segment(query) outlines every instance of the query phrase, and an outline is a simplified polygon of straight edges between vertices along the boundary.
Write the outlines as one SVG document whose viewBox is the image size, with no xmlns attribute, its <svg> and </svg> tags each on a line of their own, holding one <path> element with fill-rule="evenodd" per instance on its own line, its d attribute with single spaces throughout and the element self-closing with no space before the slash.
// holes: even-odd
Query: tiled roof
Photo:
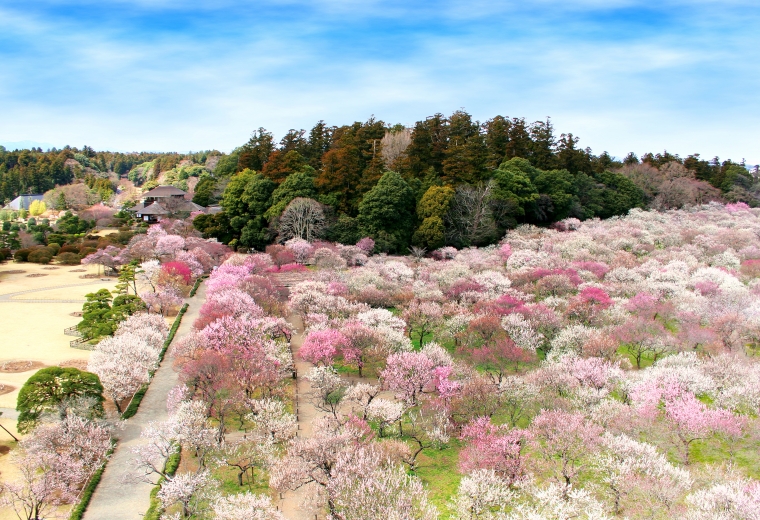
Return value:
<svg viewBox="0 0 760 520">
<path fill-rule="evenodd" d="M 167 186 L 163 185 L 155 188 L 147 192 L 142 195 L 143 198 L 158 197 L 183 196 L 187 193 L 173 186 Z"/>
<path fill-rule="evenodd" d="M 139 215 L 166 215 L 170 213 L 162 205 L 156 202 L 143 209 L 138 212 Z"/>
</svg>

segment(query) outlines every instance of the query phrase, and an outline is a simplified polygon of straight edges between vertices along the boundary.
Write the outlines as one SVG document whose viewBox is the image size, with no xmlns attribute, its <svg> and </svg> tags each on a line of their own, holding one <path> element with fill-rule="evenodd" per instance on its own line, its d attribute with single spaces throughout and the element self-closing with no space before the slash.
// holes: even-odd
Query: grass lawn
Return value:
<svg viewBox="0 0 760 520">
<path fill-rule="evenodd" d="M 442 514 L 441 519 L 450 518 L 450 499 L 455 495 L 462 477 L 457 469 L 459 453 L 461 449 L 459 441 L 452 439 L 448 447 L 442 450 L 426 449 L 417 457 L 418 466 L 415 473 L 422 481 L 429 492 L 430 501 L 435 505 Z"/>
</svg>

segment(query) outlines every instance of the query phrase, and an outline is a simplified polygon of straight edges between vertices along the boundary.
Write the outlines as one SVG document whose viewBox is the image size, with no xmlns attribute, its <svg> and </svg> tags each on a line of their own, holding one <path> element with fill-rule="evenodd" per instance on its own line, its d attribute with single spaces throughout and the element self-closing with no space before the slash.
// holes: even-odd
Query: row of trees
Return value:
<svg viewBox="0 0 760 520">
<path fill-rule="evenodd" d="M 755 201 L 755 181 L 745 167 L 728 161 L 702 161 L 697 154 L 684 160 L 672 154 L 645 154 L 641 162 L 632 153 L 620 163 L 605 153 L 598 156 L 577 147 L 577 138 L 568 133 L 556 138 L 550 121 L 528 124 L 525 120 L 498 116 L 481 125 L 461 110 L 446 118 L 439 114 L 415 124 L 412 129 L 388 126 L 374 119 L 349 126 L 328 128 L 321 121 L 310 132 L 290 130 L 277 146 L 272 134 L 260 128 L 245 145 L 219 160 L 213 175 L 204 178 L 198 201 L 208 204 L 217 192 L 225 213 L 198 219 L 197 227 L 206 234 L 236 245 L 261 249 L 270 241 L 292 238 L 293 232 L 280 224 L 288 203 L 297 198 L 313 199 L 323 206 L 318 216 L 327 239 L 353 244 L 360 236 L 372 235 L 381 251 L 403 252 L 411 245 L 433 249 L 446 244 L 458 247 L 490 244 L 520 222 L 546 225 L 568 217 L 583 219 L 620 215 L 635 207 L 671 208 L 726 198 L 730 200 Z"/>
<path fill-rule="evenodd" d="M 172 346 L 181 383 L 170 392 L 167 404 L 170 418 L 143 431 L 144 443 L 134 449 L 133 477 L 161 486 L 157 496 L 165 513 L 175 518 L 205 518 L 209 516 L 221 520 L 240 518 L 283 519 L 268 496 L 243 491 L 261 478 L 262 470 L 284 442 L 296 435 L 296 418 L 287 408 L 287 382 L 291 377 L 293 365 L 288 343 L 291 332 L 286 321 L 268 315 L 264 309 L 280 309 L 277 300 L 278 293 L 267 277 L 265 272 L 274 265 L 268 254 L 249 257 L 235 256 L 212 273 L 206 284 L 207 299 L 200 309 L 193 332 Z M 166 473 L 164 461 L 180 450 L 184 457 L 193 457 L 198 465 L 191 470 L 175 474 Z M 223 494 L 219 479 L 221 474 L 235 476 L 224 488 L 239 487 L 230 494 Z M 245 435 L 229 435 L 235 424 L 246 431 Z"/>
<path fill-rule="evenodd" d="M 574 175 L 566 170 L 539 170 L 523 159 L 510 159 L 494 170 L 487 181 L 476 184 L 444 185 L 441 179 L 429 179 L 430 185 L 420 194 L 397 172 L 388 171 L 363 195 L 355 216 L 342 213 L 337 216 L 328 196 L 319 193 L 317 175 L 309 166 L 288 176 L 279 186 L 262 174 L 247 169 L 230 179 L 220 201 L 225 210 L 222 214 L 196 216 L 194 226 L 205 234 L 233 244 L 261 249 L 274 238 L 285 240 L 296 237 L 310 240 L 324 236 L 343 243 L 353 244 L 362 236 L 372 236 L 380 251 L 403 252 L 410 245 L 433 249 L 446 245 L 465 246 L 490 244 L 519 222 L 546 224 L 572 216 L 585 219 L 623 214 L 631 208 L 644 205 L 644 194 L 633 182 L 623 175 L 606 171 L 592 176 L 581 173 Z"/>
</svg>

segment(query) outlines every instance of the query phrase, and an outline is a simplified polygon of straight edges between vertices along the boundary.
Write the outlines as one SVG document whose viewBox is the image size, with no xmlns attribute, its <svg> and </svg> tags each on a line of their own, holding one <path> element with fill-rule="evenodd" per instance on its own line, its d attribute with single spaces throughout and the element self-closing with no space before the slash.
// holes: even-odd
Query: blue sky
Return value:
<svg viewBox="0 0 760 520">
<path fill-rule="evenodd" d="M 760 4 L 755 0 L 661 0 L 657 2 L 632 0 L 441 1 L 436 3 L 408 1 L 280 0 L 196 2 L 192 0 L 80 1 L 52 0 L 0 0 L 0 143 L 29 140 L 58 146 L 87 144 L 98 149 L 183 151 L 215 148 L 226 152 L 246 141 L 252 130 L 262 126 L 280 136 L 290 128 L 310 128 L 319 119 L 336 126 L 375 117 L 389 123 L 411 124 L 438 111 L 447 114 L 463 107 L 481 122 L 498 114 L 535 120 L 551 116 L 557 132 L 572 132 L 597 153 L 606 150 L 616 156 L 662 150 L 760 163 L 760 45 L 756 34 L 760 21 Z"/>
</svg>

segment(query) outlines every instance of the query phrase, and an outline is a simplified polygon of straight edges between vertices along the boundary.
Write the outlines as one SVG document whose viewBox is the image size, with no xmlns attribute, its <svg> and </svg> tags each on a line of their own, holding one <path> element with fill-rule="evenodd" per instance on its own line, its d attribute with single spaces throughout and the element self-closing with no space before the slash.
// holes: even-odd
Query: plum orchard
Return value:
<svg viewBox="0 0 760 520">
<path fill-rule="evenodd" d="M 760 507 L 755 430 L 760 403 L 760 366 L 754 357 L 760 340 L 760 238 L 760 212 L 741 204 L 711 204 L 692 209 L 657 213 L 634 210 L 627 217 L 581 222 L 569 219 L 553 230 L 524 225 L 512 231 L 496 246 L 483 249 L 440 249 L 427 258 L 367 256 L 372 248 L 292 241 L 269 254 L 233 255 L 208 279 L 208 297 L 192 335 L 175 347 L 183 382 L 170 396 L 171 419 L 144 432 L 150 442 L 136 453 L 136 473 L 155 482 L 166 456 L 178 450 L 194 459 L 185 472 L 167 477 L 158 496 L 169 514 L 182 518 L 226 518 L 231 510 L 253 518 L 276 518 L 269 492 L 305 489 L 308 504 L 333 519 L 428 518 L 486 519 L 573 518 L 754 518 Z M 286 344 L 291 334 L 269 277 L 280 269 L 272 255 L 313 262 L 320 266 L 291 288 L 288 306 L 306 325 L 301 356 L 315 365 L 305 376 L 311 384 L 310 399 L 318 411 L 311 436 L 295 436 L 295 418 L 289 413 L 292 360 Z M 231 431 L 245 429 L 244 440 Z"/>
</svg>

